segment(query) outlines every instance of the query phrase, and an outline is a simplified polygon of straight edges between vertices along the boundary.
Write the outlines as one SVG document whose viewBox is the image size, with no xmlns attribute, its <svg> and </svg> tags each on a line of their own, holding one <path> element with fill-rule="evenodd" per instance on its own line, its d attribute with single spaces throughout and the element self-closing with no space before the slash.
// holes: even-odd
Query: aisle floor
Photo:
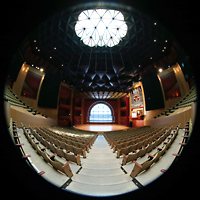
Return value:
<svg viewBox="0 0 200 200">
<path fill-rule="evenodd" d="M 129 174 L 125 174 L 121 168 L 121 164 L 119 159 L 117 159 L 115 155 L 105 139 L 103 135 L 98 135 L 98 136 L 87 158 L 83 163 L 82 168 L 78 174 L 74 174 L 71 184 L 67 188 L 67 190 L 87 195 L 94 196 L 108 196 L 121 194 L 129 192 L 139 188 L 132 182 L 132 179 Z"/>
</svg>

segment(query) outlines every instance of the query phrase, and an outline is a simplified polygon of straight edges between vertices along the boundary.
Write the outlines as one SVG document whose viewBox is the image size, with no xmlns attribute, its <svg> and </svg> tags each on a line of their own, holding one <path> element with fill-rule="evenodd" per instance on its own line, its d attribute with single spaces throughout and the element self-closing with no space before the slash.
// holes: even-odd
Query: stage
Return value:
<svg viewBox="0 0 200 200">
<path fill-rule="evenodd" d="M 88 131 L 97 132 L 109 132 L 111 131 L 126 130 L 130 128 L 124 125 L 112 124 L 82 124 L 80 125 L 75 125 L 74 128 L 77 129 Z"/>
</svg>

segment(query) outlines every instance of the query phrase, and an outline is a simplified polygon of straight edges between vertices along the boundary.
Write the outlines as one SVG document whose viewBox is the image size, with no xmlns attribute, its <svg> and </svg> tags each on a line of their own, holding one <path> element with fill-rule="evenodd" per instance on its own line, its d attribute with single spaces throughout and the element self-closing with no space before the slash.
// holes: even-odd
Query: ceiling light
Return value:
<svg viewBox="0 0 200 200">
<path fill-rule="evenodd" d="M 54 47 L 54 50 L 56 50 L 56 47 Z"/>
<path fill-rule="evenodd" d="M 51 59 L 52 59 L 51 55 L 50 58 Z"/>
<path fill-rule="evenodd" d="M 116 10 L 102 9 L 89 9 L 91 10 L 86 10 L 82 11 L 78 17 L 78 20 L 75 26 L 75 31 L 78 37 L 80 37 L 84 44 L 91 47 L 98 46 L 102 47 L 103 46 L 107 46 L 112 47 L 116 45 L 121 41 L 124 36 L 125 38 L 128 28 L 126 22 L 124 21 L 124 17 L 122 13 L 121 12 Z"/>
<path fill-rule="evenodd" d="M 152 57 L 149 58 L 152 59 Z"/>
<path fill-rule="evenodd" d="M 154 22 L 154 25 L 157 25 L 157 22 Z"/>
<path fill-rule="evenodd" d="M 44 71 L 42 67 L 40 70 L 42 73 Z"/>
<path fill-rule="evenodd" d="M 161 68 L 159 68 L 159 72 L 162 72 L 164 70 Z"/>
<path fill-rule="evenodd" d="M 156 42 L 156 39 L 154 39 L 154 42 Z"/>
<path fill-rule="evenodd" d="M 36 43 L 36 40 L 34 40 L 34 43 Z"/>
<path fill-rule="evenodd" d="M 161 51 L 164 52 L 164 49 Z"/>
<path fill-rule="evenodd" d="M 166 47 L 163 48 L 166 49 Z"/>
<path fill-rule="evenodd" d="M 166 44 L 168 41 L 169 40 L 165 40 Z"/>
</svg>

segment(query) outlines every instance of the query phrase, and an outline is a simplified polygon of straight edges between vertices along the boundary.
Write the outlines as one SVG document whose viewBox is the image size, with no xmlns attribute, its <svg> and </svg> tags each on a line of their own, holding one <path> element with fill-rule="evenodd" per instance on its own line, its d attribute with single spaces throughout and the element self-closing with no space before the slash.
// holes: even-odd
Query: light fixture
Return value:
<svg viewBox="0 0 200 200">
<path fill-rule="evenodd" d="M 40 68 L 40 71 L 43 72 L 44 71 L 43 68 Z"/>
<path fill-rule="evenodd" d="M 78 17 L 78 20 L 75 26 L 75 31 L 78 37 L 80 37 L 84 44 L 91 47 L 98 46 L 103 47 L 101 46 L 105 46 L 112 47 L 116 45 L 121 41 L 124 36 L 125 38 L 128 28 L 128 27 L 121 12 L 117 10 L 101 9 L 91 9 L 89 10 L 85 10 L 80 13 Z"/>
<path fill-rule="evenodd" d="M 56 50 L 56 47 L 54 47 L 54 50 Z"/>
<path fill-rule="evenodd" d="M 34 40 L 34 43 L 36 43 L 36 40 Z"/>
<path fill-rule="evenodd" d="M 154 42 L 156 42 L 156 39 L 154 39 Z"/>
<path fill-rule="evenodd" d="M 50 59 L 52 59 L 52 56 L 50 56 Z"/>
<path fill-rule="evenodd" d="M 169 40 L 165 40 L 166 44 L 168 41 Z"/>
<path fill-rule="evenodd" d="M 154 25 L 157 25 L 157 22 L 154 22 Z"/>
<path fill-rule="evenodd" d="M 164 70 L 161 68 L 159 68 L 159 72 L 162 72 Z"/>
<path fill-rule="evenodd" d="M 149 58 L 152 59 L 152 57 Z"/>
</svg>

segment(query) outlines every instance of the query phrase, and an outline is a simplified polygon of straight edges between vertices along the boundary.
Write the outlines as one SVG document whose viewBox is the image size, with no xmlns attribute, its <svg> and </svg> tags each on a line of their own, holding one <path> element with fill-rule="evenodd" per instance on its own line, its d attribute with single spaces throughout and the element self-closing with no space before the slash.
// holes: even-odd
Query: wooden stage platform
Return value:
<svg viewBox="0 0 200 200">
<path fill-rule="evenodd" d="M 125 130 L 129 129 L 129 127 L 123 125 L 113 124 L 83 124 L 79 125 L 75 125 L 74 128 L 87 131 L 98 132 L 108 132 L 112 131 Z"/>
</svg>

